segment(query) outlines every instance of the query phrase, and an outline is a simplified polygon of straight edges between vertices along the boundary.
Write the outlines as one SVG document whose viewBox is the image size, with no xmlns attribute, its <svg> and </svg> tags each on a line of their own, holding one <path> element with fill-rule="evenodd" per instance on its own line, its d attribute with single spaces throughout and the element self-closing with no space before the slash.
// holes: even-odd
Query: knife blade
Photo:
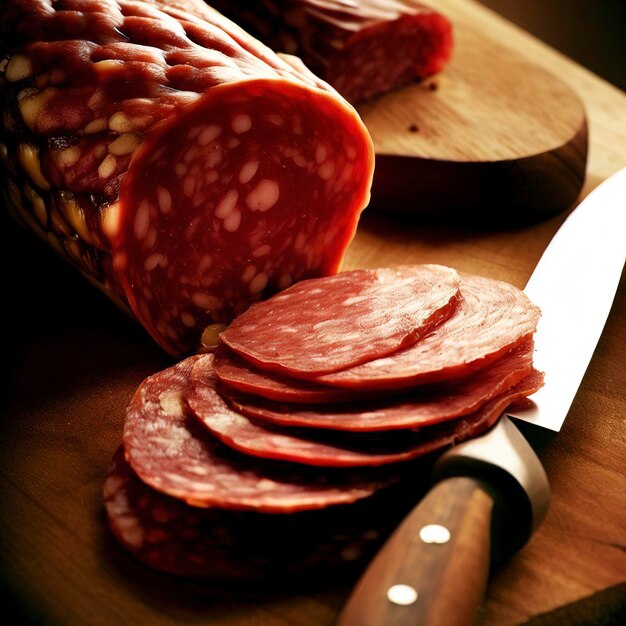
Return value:
<svg viewBox="0 0 626 626">
<path fill-rule="evenodd" d="M 524 291 L 543 311 L 535 336 L 535 366 L 545 373 L 545 386 L 531 397 L 532 407 L 505 414 L 488 433 L 450 449 L 437 461 L 433 473 L 433 487 L 400 525 L 372 561 L 354 589 L 339 616 L 338 626 L 425 625 L 451 626 L 475 624 L 491 567 L 524 545 L 546 515 L 549 499 L 548 479 L 539 458 L 511 418 L 524 421 L 555 432 L 559 431 L 574 399 L 608 317 L 626 258 L 626 169 L 622 169 L 599 186 L 568 217 L 547 246 Z"/>
</svg>

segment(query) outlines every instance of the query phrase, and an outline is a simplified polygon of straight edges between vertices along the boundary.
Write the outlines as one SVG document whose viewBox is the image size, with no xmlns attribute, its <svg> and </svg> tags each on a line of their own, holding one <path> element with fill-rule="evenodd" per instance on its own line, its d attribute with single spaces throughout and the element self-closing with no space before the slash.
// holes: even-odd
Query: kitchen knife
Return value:
<svg viewBox="0 0 626 626">
<path fill-rule="evenodd" d="M 545 386 L 532 396 L 532 407 L 504 415 L 487 434 L 454 447 L 442 456 L 434 467 L 432 489 L 400 525 L 368 567 L 349 598 L 339 618 L 338 626 L 425 625 L 455 626 L 475 623 L 485 590 L 490 567 L 523 546 L 546 515 L 550 492 L 545 471 L 529 443 L 509 417 L 516 418 L 556 432 L 561 428 L 594 351 L 613 302 L 626 257 L 626 169 L 621 170 L 598 187 L 568 217 L 549 244 L 524 290 L 532 301 L 543 309 L 535 337 L 535 366 L 545 373 Z"/>
</svg>

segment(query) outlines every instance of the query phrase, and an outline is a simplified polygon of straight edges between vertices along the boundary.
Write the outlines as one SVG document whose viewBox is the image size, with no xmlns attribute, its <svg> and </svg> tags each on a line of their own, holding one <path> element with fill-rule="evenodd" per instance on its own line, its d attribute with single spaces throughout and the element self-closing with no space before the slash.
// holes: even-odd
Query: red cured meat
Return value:
<svg viewBox="0 0 626 626">
<path fill-rule="evenodd" d="M 414 343 L 448 318 L 456 307 L 458 291 L 458 274 L 452 269 L 434 265 L 423 265 L 343 272 L 335 276 L 301 282 L 268 300 L 253 306 L 235 320 L 219 338 L 230 348 L 262 369 L 305 378 L 339 370 L 383 356 Z"/>
<path fill-rule="evenodd" d="M 505 390 L 499 389 L 484 403 L 478 402 L 479 407 L 472 414 L 452 420 L 444 424 L 417 431 L 402 431 L 381 434 L 376 437 L 366 434 L 351 434 L 314 430 L 301 431 L 259 424 L 228 408 L 219 395 L 211 381 L 207 371 L 211 366 L 211 357 L 197 363 L 191 378 L 203 380 L 188 397 L 190 407 L 206 427 L 225 444 L 239 451 L 258 457 L 284 460 L 308 465 L 333 467 L 376 466 L 414 459 L 460 442 L 466 438 L 487 429 L 511 402 L 537 390 L 541 377 L 529 374 L 530 365 L 524 369 L 525 373 L 519 383 Z M 404 406 L 405 411 L 410 412 L 410 407 Z"/>
<path fill-rule="evenodd" d="M 176 356 L 197 350 L 202 331 L 209 325 L 227 323 L 247 306 L 301 279 L 336 273 L 356 227 L 360 212 L 368 202 L 373 166 L 373 151 L 369 135 L 353 108 L 325 83 L 281 58 L 200 0 L 105 0 L 98 2 L 35 0 L 8 0 L 0 27 L 0 101 L 5 129 L 2 150 L 12 212 L 121 304 L 128 307 L 163 348 Z"/>
<path fill-rule="evenodd" d="M 186 407 L 184 400 L 191 390 L 190 376 L 193 365 L 201 357 L 195 356 L 146 379 L 138 389 L 128 408 L 124 427 L 123 442 L 127 458 L 133 469 L 146 484 L 161 492 L 178 498 L 196 507 L 213 507 L 282 513 L 323 508 L 331 505 L 351 502 L 370 495 L 387 482 L 383 477 L 366 479 L 356 475 L 319 476 L 282 463 L 274 464 L 251 463 L 249 458 L 230 451 L 211 436 L 196 420 Z"/>
<path fill-rule="evenodd" d="M 535 330 L 541 312 L 522 291 L 507 283 L 483 277 L 462 274 L 460 290 L 462 298 L 452 317 L 417 344 L 387 357 L 373 360 L 356 367 L 317 377 L 316 381 L 323 384 L 356 389 L 405 389 L 415 385 L 459 378 L 485 366 L 531 337 Z"/>
<path fill-rule="evenodd" d="M 532 367 L 533 343 L 528 342 L 503 357 L 497 362 L 463 379 L 415 389 L 405 394 L 389 399 L 358 401 L 348 404 L 302 406 L 261 401 L 250 396 L 228 395 L 228 401 L 235 410 L 247 416 L 265 423 L 288 427 L 327 429 L 358 432 L 388 431 L 394 429 L 420 428 L 460 417 L 475 411 L 488 400 L 504 392 L 530 374 Z M 361 392 L 351 391 L 355 395 Z M 202 361 L 199 366 L 205 367 Z"/>
<path fill-rule="evenodd" d="M 331 574 L 340 578 L 353 573 L 366 562 L 392 529 L 404 516 L 414 500 L 403 496 L 397 489 L 385 490 L 373 497 L 347 507 L 282 515 L 215 509 L 198 509 L 150 488 L 138 478 L 124 457 L 124 450 L 120 447 L 114 456 L 104 486 L 104 505 L 110 529 L 123 546 L 134 556 L 155 569 L 177 575 L 201 577 L 223 582 L 263 581 L 273 585 L 279 580 L 286 585 L 291 580 L 322 573 L 326 582 Z M 414 494 L 420 485 L 418 477 L 412 477 L 410 494 Z"/>
<path fill-rule="evenodd" d="M 228 391 L 234 391 L 252 394 L 268 399 L 297 403 L 311 403 L 315 404 L 348 401 L 357 399 L 355 391 L 324 386 L 304 380 L 290 378 L 261 371 L 245 361 L 222 344 L 218 348 L 214 355 L 213 368 L 221 386 Z"/>
<path fill-rule="evenodd" d="M 442 70 L 450 58 L 453 44 L 451 23 L 434 10 L 414 2 L 399 0 L 360 0 L 356 3 L 339 0 L 263 0 L 253 3 L 230 0 L 212 0 L 211 4 L 253 33 L 274 49 L 300 56 L 311 69 L 334 86 L 351 102 L 359 102 Z"/>
</svg>

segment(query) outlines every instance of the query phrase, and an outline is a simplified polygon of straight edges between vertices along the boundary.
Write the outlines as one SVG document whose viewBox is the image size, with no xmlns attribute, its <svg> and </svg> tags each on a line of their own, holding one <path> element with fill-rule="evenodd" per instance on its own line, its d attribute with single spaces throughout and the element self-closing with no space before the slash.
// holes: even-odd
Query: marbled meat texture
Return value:
<svg viewBox="0 0 626 626">
<path fill-rule="evenodd" d="M 235 0 L 212 0 L 210 3 L 276 50 L 299 56 L 313 71 L 331 84 L 350 102 L 357 103 L 441 71 L 450 59 L 453 46 L 452 27 L 448 19 L 434 10 L 409 0 L 261 0 L 257 2 L 242 2 Z"/>
<path fill-rule="evenodd" d="M 316 381 L 323 384 L 354 389 L 405 389 L 415 385 L 449 380 L 467 375 L 493 362 L 512 349 L 528 340 L 534 334 L 540 315 L 540 309 L 532 303 L 524 293 L 513 285 L 485 277 L 461 274 L 461 301 L 450 318 L 421 341 L 410 347 L 383 358 L 373 360 L 355 367 L 316 377 Z"/>
<path fill-rule="evenodd" d="M 268 300 L 255 304 L 233 321 L 229 328 L 220 335 L 220 340 L 246 360 L 266 370 L 307 378 L 340 370 L 381 357 L 413 344 L 445 322 L 453 313 L 457 305 L 460 278 L 455 270 L 437 265 L 421 265 L 379 269 L 346 271 L 334 276 L 300 282 Z"/>
<path fill-rule="evenodd" d="M 381 543 L 412 506 L 414 499 L 410 497 L 419 481 L 419 476 L 411 476 L 412 489 L 404 492 L 384 490 L 373 497 L 345 507 L 280 515 L 219 509 L 200 509 L 154 490 L 140 480 L 124 457 L 124 451 L 121 446 L 114 455 L 104 486 L 104 505 L 109 526 L 113 534 L 132 555 L 155 569 L 176 575 L 200 577 L 221 582 L 259 581 L 274 585 L 279 579 L 283 585 L 323 573 L 325 581 L 332 575 L 342 579 L 364 565 Z"/>
<path fill-rule="evenodd" d="M 460 442 L 466 437 L 492 423 L 494 413 L 525 394 L 528 387 L 524 380 L 532 374 L 532 345 L 522 355 L 512 357 L 512 362 L 486 375 L 488 383 L 482 385 L 477 381 L 467 385 L 459 399 L 439 393 L 439 405 L 449 405 L 446 423 L 439 427 L 433 426 L 421 428 L 422 424 L 433 424 L 434 418 L 424 417 L 430 408 L 432 414 L 442 410 L 436 402 L 426 403 L 425 407 L 420 406 L 419 399 L 390 408 L 391 419 L 403 416 L 405 424 L 421 424 L 417 430 L 396 430 L 392 432 L 365 433 L 358 427 L 351 433 L 323 430 L 328 421 L 323 413 L 318 427 L 304 430 L 282 427 L 249 419 L 238 411 L 239 407 L 230 408 L 219 394 L 212 368 L 212 354 L 196 362 L 192 371 L 193 389 L 187 397 L 189 407 L 212 434 L 229 447 L 252 456 L 324 467 L 346 467 L 379 466 L 411 460 Z M 372 407 L 379 431 L 385 423 L 385 408 Z M 360 416 L 366 422 L 369 416 L 365 414 L 352 414 L 353 421 L 357 422 Z M 421 415 L 425 419 L 410 422 L 413 412 Z"/>
<path fill-rule="evenodd" d="M 496 362 L 467 377 L 438 384 L 419 386 L 390 398 L 374 400 L 363 400 L 358 392 L 351 390 L 353 401 L 335 404 L 315 405 L 303 405 L 265 401 L 250 395 L 235 394 L 222 390 L 229 404 L 239 413 L 266 424 L 288 427 L 325 429 L 355 432 L 380 432 L 399 429 L 418 429 L 458 418 L 476 411 L 482 405 L 496 396 L 505 392 L 532 372 L 533 342 L 528 341 Z M 201 381 L 199 378 L 195 385 L 196 392 Z"/>
<path fill-rule="evenodd" d="M 225 447 L 204 428 L 186 406 L 185 399 L 191 391 L 191 369 L 200 356 L 193 356 L 144 380 L 127 409 L 123 435 L 123 444 L 128 461 L 141 480 L 156 490 L 197 507 L 213 507 L 229 509 L 244 509 L 264 512 L 283 513 L 324 508 L 332 505 L 352 502 L 370 495 L 391 481 L 380 475 L 322 475 L 308 472 L 300 467 L 270 462 L 262 463 L 232 451 Z"/>
<path fill-rule="evenodd" d="M 372 141 L 355 111 L 333 89 L 294 63 L 285 61 L 200 0 L 62 0 L 7 0 L 0 29 L 0 83 L 3 131 L 0 153 L 7 175 L 8 204 L 13 214 L 106 291 L 119 304 L 130 309 L 161 346 L 175 356 L 196 350 L 203 329 L 213 324 L 219 328 L 255 301 L 305 278 L 336 273 L 369 195 L 373 165 Z"/>
<path fill-rule="evenodd" d="M 339 402 L 348 402 L 363 398 L 380 397 L 382 393 L 378 392 L 369 393 L 360 389 L 357 395 L 353 390 L 327 386 L 304 380 L 264 371 L 257 368 L 240 357 L 222 343 L 214 352 L 213 368 L 223 390 L 231 394 L 235 392 L 254 395 L 261 398 L 292 403 L 304 403 L 321 404 Z"/>
</svg>

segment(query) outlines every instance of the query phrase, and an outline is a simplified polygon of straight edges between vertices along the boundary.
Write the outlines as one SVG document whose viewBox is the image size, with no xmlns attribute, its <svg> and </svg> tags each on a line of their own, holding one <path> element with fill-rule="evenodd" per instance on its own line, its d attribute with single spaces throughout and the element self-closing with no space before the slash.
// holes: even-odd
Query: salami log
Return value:
<svg viewBox="0 0 626 626">
<path fill-rule="evenodd" d="M 341 0 L 264 0 L 252 3 L 233 0 L 212 0 L 211 4 L 253 33 L 272 48 L 301 57 L 312 70 L 330 83 L 351 102 L 356 103 L 440 71 L 449 60 L 453 45 L 451 24 L 444 16 L 429 8 L 408 0 L 360 0 L 354 3 Z"/>
<path fill-rule="evenodd" d="M 200 0 L 118 0 L 88 1 L 12 0 L 4 4 L 0 38 L 0 85 L 4 129 L 0 152 L 8 176 L 7 193 L 13 212 L 123 306 L 127 305 L 158 343 L 174 356 L 196 350 L 204 327 L 228 322 L 253 302 L 304 278 L 336 273 L 369 195 L 373 165 L 371 140 L 355 111 L 328 85 L 286 62 Z"/>
<path fill-rule="evenodd" d="M 301 405 L 264 401 L 253 396 L 226 394 L 229 403 L 234 409 L 242 414 L 264 423 L 288 427 L 326 429 L 355 432 L 371 432 L 401 429 L 418 429 L 461 417 L 478 410 L 481 405 L 511 388 L 531 373 L 533 345 L 530 341 L 494 363 L 465 378 L 427 386 L 422 386 L 388 399 L 364 400 L 359 397 L 360 392 L 350 390 L 354 399 L 352 403 L 320 405 Z M 201 372 L 198 368 L 196 388 L 202 383 Z"/>
<path fill-rule="evenodd" d="M 417 344 L 387 357 L 370 361 L 359 366 L 317 377 L 317 381 L 324 384 L 356 389 L 400 389 L 422 384 L 462 377 L 494 361 L 513 348 L 529 339 L 535 331 L 541 312 L 523 292 L 510 284 L 484 277 L 461 274 L 461 301 L 450 319 Z"/>
<path fill-rule="evenodd" d="M 391 480 L 382 476 L 364 478 L 353 473 L 321 476 L 284 463 L 251 463 L 250 459 L 231 451 L 215 440 L 187 409 L 185 398 L 191 391 L 191 369 L 200 356 L 194 356 L 145 380 L 137 391 L 128 408 L 124 427 L 123 442 L 128 461 L 141 480 L 154 489 L 198 507 L 212 507 L 282 513 L 323 508 L 333 505 L 351 502 L 370 495 Z"/>
<path fill-rule="evenodd" d="M 450 317 L 456 307 L 459 290 L 459 278 L 455 270 L 436 265 L 423 265 L 343 272 L 334 276 L 300 282 L 268 300 L 256 304 L 238 317 L 220 337 L 221 341 L 248 361 L 264 369 L 306 378 L 336 371 L 383 356 L 416 342 Z"/>
</svg>

